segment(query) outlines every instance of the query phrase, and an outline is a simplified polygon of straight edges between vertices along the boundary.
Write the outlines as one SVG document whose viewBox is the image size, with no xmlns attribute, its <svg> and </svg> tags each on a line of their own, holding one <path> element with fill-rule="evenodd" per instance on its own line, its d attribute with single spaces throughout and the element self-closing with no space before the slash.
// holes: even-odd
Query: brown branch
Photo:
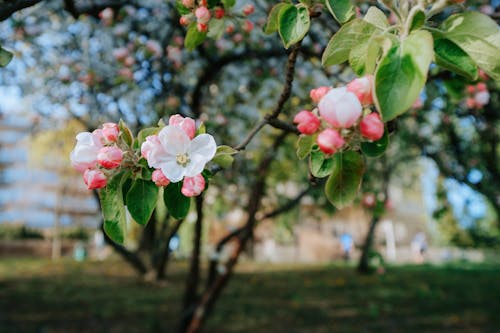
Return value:
<svg viewBox="0 0 500 333">
<path fill-rule="evenodd" d="M 176 220 L 173 225 L 170 229 L 165 240 L 165 246 L 158 262 L 158 265 L 156 269 L 156 279 L 159 280 L 165 279 L 166 274 L 166 270 L 170 256 L 171 252 L 169 246 L 170 241 L 177 232 L 179 228 L 184 220 L 182 219 L 180 220 Z"/>
<path fill-rule="evenodd" d="M 237 145 L 234 149 L 239 150 L 244 150 L 246 147 L 263 127 L 276 119 L 282 111 L 283 107 L 290 97 L 294 76 L 297 57 L 300 49 L 301 44 L 300 42 L 294 46 L 288 58 L 287 68 L 285 80 L 285 84 L 279 99 L 275 107 L 272 112 L 268 114 L 250 131 L 245 139 L 241 143 Z"/>
<path fill-rule="evenodd" d="M 288 201 L 287 203 L 280 207 L 270 212 L 265 214 L 260 220 L 263 220 L 273 218 L 290 210 L 297 206 L 297 204 L 299 204 L 301 200 L 312 188 L 313 187 L 309 186 L 300 193 L 294 198 Z"/>
</svg>

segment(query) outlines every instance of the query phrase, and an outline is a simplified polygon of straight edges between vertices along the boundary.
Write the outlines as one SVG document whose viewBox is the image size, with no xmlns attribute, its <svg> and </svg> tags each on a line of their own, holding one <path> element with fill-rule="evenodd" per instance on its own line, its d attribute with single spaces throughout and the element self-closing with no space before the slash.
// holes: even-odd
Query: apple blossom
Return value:
<svg viewBox="0 0 500 333">
<path fill-rule="evenodd" d="M 339 88 L 331 89 L 320 101 L 318 105 L 320 116 L 326 121 L 336 128 L 349 128 L 355 123 L 362 113 L 362 106 L 355 94 L 349 91 L 344 86 Z"/>
<path fill-rule="evenodd" d="M 243 9 L 243 13 L 245 16 L 249 16 L 250 15 L 254 12 L 255 8 L 253 4 L 247 4 Z"/>
<path fill-rule="evenodd" d="M 475 102 L 478 107 L 481 107 L 488 104 L 490 99 L 490 95 L 488 91 L 479 91 L 479 92 L 475 94 L 474 99 Z"/>
<path fill-rule="evenodd" d="M 310 92 L 310 97 L 314 103 L 319 103 L 323 96 L 324 96 L 333 88 L 326 86 L 322 86 L 315 89 L 312 89 Z"/>
<path fill-rule="evenodd" d="M 185 7 L 190 8 L 194 7 L 195 0 L 182 0 L 182 3 Z"/>
<path fill-rule="evenodd" d="M 156 157 L 154 156 L 150 156 L 150 155 L 158 153 L 163 154 L 163 149 L 161 145 L 161 143 L 157 135 L 151 135 L 147 137 L 146 136 L 146 141 L 142 143 L 141 150 L 141 156 L 145 158 L 147 160 L 152 159 L 156 159 Z"/>
<path fill-rule="evenodd" d="M 83 175 L 84 182 L 89 190 L 97 189 L 105 187 L 107 183 L 107 179 L 103 172 L 101 170 L 97 169 L 86 169 Z"/>
<path fill-rule="evenodd" d="M 483 82 L 479 82 L 476 86 L 477 91 L 487 91 L 487 85 Z"/>
<path fill-rule="evenodd" d="M 104 138 L 105 139 L 109 142 L 116 142 L 118 138 L 119 132 L 119 128 L 117 124 L 115 123 L 105 123 L 101 126 L 103 127 L 101 132 Z"/>
<path fill-rule="evenodd" d="M 163 173 L 159 168 L 152 173 L 152 180 L 157 186 L 162 187 L 169 185 L 170 181 Z"/>
<path fill-rule="evenodd" d="M 195 15 L 197 19 L 197 22 L 201 24 L 207 24 L 211 17 L 210 11 L 205 7 L 203 6 L 200 7 L 198 7 L 195 11 Z"/>
<path fill-rule="evenodd" d="M 121 163 L 123 158 L 123 154 L 122 150 L 115 146 L 111 146 L 107 147 L 100 148 L 97 157 L 98 164 L 107 169 L 112 169 L 118 167 Z"/>
<path fill-rule="evenodd" d="M 184 15 L 180 17 L 179 22 L 180 25 L 185 26 L 189 25 L 191 22 L 189 18 L 189 15 Z"/>
<path fill-rule="evenodd" d="M 369 75 L 364 77 L 355 79 L 346 86 L 348 91 L 353 92 L 358 98 L 362 105 L 368 105 L 373 104 L 373 95 L 372 91 L 373 83 L 373 75 Z"/>
<path fill-rule="evenodd" d="M 214 15 L 216 19 L 222 19 L 225 15 L 225 10 L 223 8 L 219 7 L 215 8 L 215 10 Z"/>
<path fill-rule="evenodd" d="M 336 152 L 340 148 L 344 145 L 345 141 L 339 133 L 339 132 L 331 128 L 327 128 L 320 133 L 317 138 L 317 143 L 321 151 L 327 154 L 332 154 Z"/>
<path fill-rule="evenodd" d="M 248 33 L 250 33 L 254 28 L 254 24 L 250 20 L 246 20 L 244 23 L 243 30 Z"/>
<path fill-rule="evenodd" d="M 362 136 L 370 140 L 374 141 L 379 140 L 383 136 L 384 132 L 384 123 L 382 122 L 379 113 L 373 112 L 363 118 L 360 123 L 360 131 Z"/>
<path fill-rule="evenodd" d="M 115 59 L 119 61 L 123 60 L 128 56 L 129 52 L 127 48 L 126 47 L 122 47 L 120 48 L 114 49 L 112 53 Z"/>
<path fill-rule="evenodd" d="M 185 177 L 192 177 L 202 172 L 206 163 L 210 161 L 215 155 L 216 149 L 216 144 L 214 138 L 208 134 L 203 134 L 196 136 L 192 141 L 189 137 L 180 127 L 168 125 L 161 130 L 157 136 L 159 143 L 153 138 L 143 143 L 141 150 L 146 157 L 149 166 L 156 169 L 161 169 L 165 176 L 173 182 L 179 182 Z"/>
<path fill-rule="evenodd" d="M 185 177 L 181 191 L 182 194 L 187 197 L 192 197 L 197 196 L 201 194 L 205 188 L 206 183 L 204 177 L 200 174 L 197 175 L 193 177 Z"/>
<path fill-rule="evenodd" d="M 184 117 L 178 114 L 174 114 L 176 115 L 172 115 L 169 119 L 169 125 L 173 126 L 177 126 L 181 128 L 188 136 L 191 139 L 193 139 L 195 135 L 196 131 L 196 125 L 195 121 L 191 118 L 187 117 L 184 118 Z"/>
<path fill-rule="evenodd" d="M 92 133 L 86 132 L 81 132 L 76 137 L 77 143 L 74 149 L 70 154 L 70 158 L 72 166 L 79 172 L 83 172 L 87 169 L 94 168 L 97 162 L 97 156 L 99 151 L 102 147 L 102 143 L 98 135 Z"/>
<path fill-rule="evenodd" d="M 298 123 L 297 127 L 300 133 L 308 135 L 314 134 L 317 131 L 321 124 L 319 118 L 311 112 L 306 110 L 303 110 L 298 113 L 294 118 L 294 123 Z"/>
<path fill-rule="evenodd" d="M 145 45 L 147 50 L 155 56 L 159 58 L 162 54 L 163 53 L 162 48 L 159 42 L 155 40 L 148 40 Z"/>
<path fill-rule="evenodd" d="M 197 30 L 200 32 L 207 32 L 208 30 L 208 24 L 198 23 L 197 24 Z"/>
</svg>

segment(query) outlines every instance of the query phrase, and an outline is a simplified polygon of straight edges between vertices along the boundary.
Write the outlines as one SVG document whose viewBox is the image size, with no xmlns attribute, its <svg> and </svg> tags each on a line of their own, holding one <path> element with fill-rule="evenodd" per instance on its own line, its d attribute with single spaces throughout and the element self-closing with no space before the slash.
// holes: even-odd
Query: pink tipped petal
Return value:
<svg viewBox="0 0 500 333">
<path fill-rule="evenodd" d="M 192 177 L 186 177 L 184 180 L 183 185 L 181 191 L 182 194 L 187 197 L 192 197 L 197 196 L 201 194 L 205 188 L 206 183 L 204 177 L 200 174 L 199 174 Z"/>
<path fill-rule="evenodd" d="M 336 128 L 348 128 L 354 125 L 362 113 L 362 107 L 357 97 L 353 93 L 348 91 L 345 87 L 331 89 L 321 100 L 318 105 L 320 116 L 326 121 Z"/>
<path fill-rule="evenodd" d="M 381 119 L 378 113 L 374 112 L 361 119 L 363 120 L 360 123 L 360 131 L 363 137 L 373 141 L 379 140 L 383 136 L 384 132 L 384 124 Z"/>
</svg>

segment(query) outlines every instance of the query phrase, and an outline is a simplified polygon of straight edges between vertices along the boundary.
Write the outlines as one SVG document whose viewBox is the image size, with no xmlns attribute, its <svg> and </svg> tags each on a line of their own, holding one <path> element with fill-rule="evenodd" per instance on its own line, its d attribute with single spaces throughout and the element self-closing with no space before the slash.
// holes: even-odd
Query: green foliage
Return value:
<svg viewBox="0 0 500 333">
<path fill-rule="evenodd" d="M 10 52 L 1 47 L 0 48 L 0 67 L 4 67 L 8 65 L 12 59 L 13 58 L 13 54 Z"/>
<path fill-rule="evenodd" d="M 199 45 L 204 42 L 207 36 L 207 33 L 198 31 L 196 23 L 193 22 L 189 27 L 184 41 L 184 46 L 189 50 L 193 50 Z"/>
<path fill-rule="evenodd" d="M 301 135 L 298 140 L 297 143 L 297 149 L 296 153 L 298 158 L 300 159 L 304 159 L 305 158 L 310 154 L 312 149 L 315 142 L 314 136 L 305 135 Z"/>
<path fill-rule="evenodd" d="M 375 90 L 376 104 L 381 113 L 383 121 L 390 121 L 408 110 L 418 97 L 426 82 L 428 68 L 434 55 L 433 48 L 433 40 L 431 34 L 425 31 L 420 30 L 409 35 L 399 43 L 396 42 L 381 61 L 375 74 Z"/>
<path fill-rule="evenodd" d="M 372 142 L 366 141 L 361 143 L 361 150 L 363 154 L 369 157 L 378 157 L 382 155 L 386 150 L 389 144 L 389 138 L 387 129 L 385 129 L 384 134 L 379 140 Z"/>
<path fill-rule="evenodd" d="M 268 16 L 268 18 L 265 26 L 264 27 L 264 33 L 269 34 L 271 34 L 278 31 L 279 27 L 279 16 L 280 12 L 283 8 L 287 8 L 290 4 L 283 3 L 279 3 L 272 7 L 272 8 Z"/>
<path fill-rule="evenodd" d="M 119 134 L 123 139 L 126 144 L 130 147 L 132 147 L 134 142 L 134 138 L 132 132 L 122 119 L 120 119 L 119 124 L 120 134 Z"/>
<path fill-rule="evenodd" d="M 483 14 L 476 12 L 465 12 L 467 13 L 457 14 L 451 16 L 441 24 L 440 28 L 441 32 L 439 35 L 451 41 L 468 54 L 476 63 L 481 68 L 496 81 L 500 81 L 500 31 L 497 24 L 490 18 Z"/>
<path fill-rule="evenodd" d="M 119 244 L 123 244 L 125 238 L 126 220 L 126 213 L 123 198 L 122 186 L 128 177 L 128 173 L 121 172 L 111 178 L 108 182 L 106 187 L 102 188 L 99 192 L 101 206 L 104 222 L 104 229 L 107 235 L 115 242 Z"/>
<path fill-rule="evenodd" d="M 222 145 L 217 147 L 217 150 L 215 155 L 212 161 L 220 166 L 220 167 L 225 168 L 229 168 L 232 164 L 234 161 L 233 155 L 237 153 L 237 151 L 231 147 L 226 145 Z"/>
<path fill-rule="evenodd" d="M 350 204 L 355 198 L 359 189 L 364 171 L 364 164 L 362 156 L 360 154 L 353 151 L 335 153 L 333 157 L 333 169 L 325 187 L 325 193 L 327 198 L 336 208 L 340 209 Z"/>
<path fill-rule="evenodd" d="M 478 70 L 476 65 L 472 58 L 453 42 L 444 38 L 434 39 L 434 48 L 436 60 L 436 63 L 440 66 L 463 76 L 470 80 L 476 80 L 478 76 Z"/>
<path fill-rule="evenodd" d="M 349 0 L 326 0 L 325 3 L 330 12 L 337 21 L 342 24 L 352 19 L 355 15 L 354 7 Z"/>
<path fill-rule="evenodd" d="M 291 5 L 287 5 L 280 10 L 279 11 L 279 33 L 286 49 L 302 40 L 310 29 L 310 20 L 308 8 L 301 4 L 295 6 Z"/>
<path fill-rule="evenodd" d="M 323 152 L 318 150 L 314 151 L 311 151 L 309 163 L 310 169 L 312 175 L 318 178 L 324 178 L 332 173 L 332 169 L 334 165 L 334 158 L 330 157 L 326 157 Z"/>
<path fill-rule="evenodd" d="M 128 210 L 135 221 L 140 224 L 143 225 L 147 224 L 155 208 L 158 197 L 158 187 L 153 182 L 140 179 L 133 180 L 133 182 L 131 187 L 126 196 L 126 203 Z"/>
<path fill-rule="evenodd" d="M 178 182 L 176 183 L 170 183 L 164 190 L 164 200 L 168 210 L 171 216 L 177 219 L 182 219 L 186 217 L 189 211 L 190 205 L 190 198 L 184 196 L 181 192 L 182 182 Z"/>
<path fill-rule="evenodd" d="M 160 128 L 156 127 L 148 127 L 150 128 L 145 128 L 139 131 L 136 142 L 137 146 L 136 148 L 140 148 L 141 147 L 143 142 L 145 142 L 147 137 L 149 136 L 158 134 Z"/>
<path fill-rule="evenodd" d="M 0 225 L 0 240 L 12 240 L 35 239 L 44 239 L 43 234 L 36 230 L 25 226 Z"/>
</svg>

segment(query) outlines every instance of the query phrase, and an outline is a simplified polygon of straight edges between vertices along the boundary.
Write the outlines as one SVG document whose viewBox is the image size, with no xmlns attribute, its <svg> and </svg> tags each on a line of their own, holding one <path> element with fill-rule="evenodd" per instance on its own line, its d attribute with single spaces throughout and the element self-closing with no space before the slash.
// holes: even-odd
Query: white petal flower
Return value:
<svg viewBox="0 0 500 333">
<path fill-rule="evenodd" d="M 77 143 L 70 155 L 70 159 L 72 164 L 75 169 L 83 173 L 86 169 L 94 167 L 97 162 L 97 156 L 99 151 L 103 145 L 99 140 L 97 136 L 89 132 L 80 132 L 76 137 Z"/>
<path fill-rule="evenodd" d="M 189 137 L 179 126 L 165 126 L 158 134 L 158 138 L 161 144 L 150 151 L 147 158 L 149 165 L 157 169 L 161 169 L 165 176 L 172 182 L 180 182 L 185 176 L 192 177 L 202 172 L 206 164 L 214 157 L 216 150 L 216 144 L 214 138 L 208 134 L 200 134 L 191 141 Z"/>
</svg>

